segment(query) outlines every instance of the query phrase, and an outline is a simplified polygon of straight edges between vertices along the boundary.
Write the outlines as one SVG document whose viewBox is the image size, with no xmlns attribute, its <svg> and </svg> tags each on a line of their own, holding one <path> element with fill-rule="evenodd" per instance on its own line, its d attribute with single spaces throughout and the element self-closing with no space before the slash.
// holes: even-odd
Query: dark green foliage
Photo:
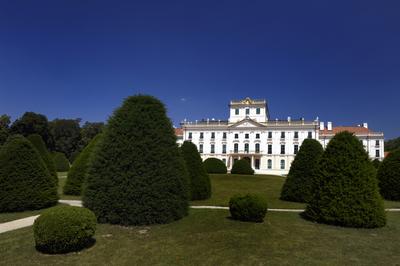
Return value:
<svg viewBox="0 0 400 266">
<path fill-rule="evenodd" d="M 101 135 L 99 134 L 87 145 L 79 155 L 72 165 L 68 173 L 68 176 L 63 190 L 65 195 L 81 195 L 83 182 L 87 173 L 87 170 L 89 163 L 93 150 L 100 139 Z"/>
<path fill-rule="evenodd" d="M 381 164 L 381 161 L 378 159 L 374 159 L 372 162 L 372 163 L 376 170 L 377 169 L 378 169 Z"/>
<path fill-rule="evenodd" d="M 220 160 L 216 158 L 207 158 L 203 163 L 204 168 L 208 174 L 226 174 L 227 172 L 227 168 L 225 164 Z"/>
<path fill-rule="evenodd" d="M 352 134 L 345 131 L 335 135 L 329 143 L 320 161 L 320 166 L 317 174 L 320 184 L 305 211 L 302 215 L 307 219 L 318 222 L 349 227 L 356 227 L 371 228 L 384 226 L 386 222 L 386 218 L 382 199 L 379 193 L 375 170 L 367 154 L 359 140 Z"/>
<path fill-rule="evenodd" d="M 231 215 L 233 219 L 242 221 L 259 222 L 263 222 L 265 216 L 267 212 L 267 203 L 265 199 L 257 195 L 253 194 L 248 194 L 243 196 L 239 195 L 233 196 L 230 200 L 229 204 L 229 208 Z"/>
<path fill-rule="evenodd" d="M 399 149 L 400 149 L 400 137 L 393 139 L 386 141 L 385 140 L 384 147 L 385 152 L 388 152 L 393 151 Z"/>
<path fill-rule="evenodd" d="M 57 172 L 65 172 L 69 171 L 70 167 L 70 164 L 64 153 L 58 152 L 54 152 L 53 154 L 53 158 L 55 166 Z"/>
<path fill-rule="evenodd" d="M 390 154 L 384 159 L 379 168 L 377 176 L 378 178 L 381 195 L 386 199 L 391 200 L 400 201 L 400 149 L 388 153 Z"/>
<path fill-rule="evenodd" d="M 39 114 L 32 112 L 26 112 L 23 116 L 15 121 L 12 125 L 10 129 L 12 134 L 20 134 L 26 137 L 33 134 L 39 134 L 43 140 L 46 144 L 48 148 L 52 148 L 53 144 L 49 128 L 49 123 L 45 115 Z"/>
<path fill-rule="evenodd" d="M 33 226 L 34 236 L 36 247 L 39 251 L 52 254 L 72 252 L 73 251 L 78 251 L 93 244 L 95 240 L 93 238 L 96 228 L 96 218 L 93 212 L 86 208 L 67 206 L 57 206 L 44 211 L 35 221 Z"/>
<path fill-rule="evenodd" d="M 323 149 L 320 143 L 314 139 L 305 139 L 302 144 L 299 151 L 291 165 L 289 172 L 281 192 L 281 199 L 289 201 L 300 202 L 306 202 L 310 201 L 318 184 L 316 178 L 316 173 L 319 161 L 323 153 Z"/>
<path fill-rule="evenodd" d="M 79 149 L 79 144 L 81 140 L 81 130 L 79 124 L 81 120 L 79 119 L 54 119 L 50 124 L 50 130 L 54 143 L 54 150 L 60 152 L 64 153 L 69 160 L 70 160 L 73 152 Z"/>
<path fill-rule="evenodd" d="M 49 172 L 52 176 L 57 187 L 58 185 L 58 180 L 57 173 L 54 162 L 51 156 L 51 155 L 47 149 L 45 144 L 42 138 L 39 134 L 31 134 L 33 135 L 29 135 L 27 139 L 30 141 L 37 150 L 41 156 L 42 159 L 47 167 L 47 168 Z"/>
<path fill-rule="evenodd" d="M 202 160 L 198 152 L 196 145 L 191 142 L 185 141 L 181 147 L 182 154 L 184 158 L 189 175 L 190 179 L 190 192 L 192 200 L 201 200 L 209 198 L 211 195 L 211 184 L 209 176 L 203 167 Z"/>
<path fill-rule="evenodd" d="M 100 122 L 85 122 L 81 129 L 81 141 L 80 145 L 83 147 L 86 147 L 92 139 L 96 136 L 101 133 L 104 127 L 104 123 Z"/>
<path fill-rule="evenodd" d="M 154 97 L 138 95 L 127 98 L 121 107 L 115 111 L 103 133 L 102 140 L 96 148 L 89 169 L 83 193 L 83 201 L 85 206 L 94 211 L 100 222 L 127 225 L 137 225 L 163 223 L 167 223 L 181 218 L 188 214 L 188 202 L 189 192 L 188 175 L 184 161 L 176 143 L 176 137 L 171 122 L 167 117 L 164 105 Z"/>
<path fill-rule="evenodd" d="M 254 170 L 251 167 L 250 163 L 245 159 L 243 159 L 235 161 L 231 170 L 231 174 L 239 174 L 248 175 L 252 175 L 254 174 Z"/>
<path fill-rule="evenodd" d="M 0 147 L 3 145 L 9 136 L 10 134 L 9 129 L 9 125 L 11 121 L 10 120 L 10 116 L 4 114 L 0 116 Z"/>
<path fill-rule="evenodd" d="M 39 153 L 31 143 L 27 139 L 20 135 L 14 135 L 9 138 L 0 151 L 0 212 L 8 212 L 30 210 L 39 209 L 51 206 L 57 203 L 58 197 L 57 192 L 57 188 L 51 175 L 48 170 Z"/>
</svg>

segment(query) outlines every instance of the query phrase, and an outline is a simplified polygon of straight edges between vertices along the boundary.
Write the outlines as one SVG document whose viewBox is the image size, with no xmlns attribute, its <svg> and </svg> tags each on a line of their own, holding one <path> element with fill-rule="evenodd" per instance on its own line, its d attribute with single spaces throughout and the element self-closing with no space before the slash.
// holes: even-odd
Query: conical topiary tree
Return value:
<svg viewBox="0 0 400 266">
<path fill-rule="evenodd" d="M 54 162 L 51 156 L 51 155 L 47 149 L 45 144 L 42 138 L 39 134 L 32 134 L 27 137 L 27 138 L 33 145 L 37 150 L 41 156 L 42 159 L 47 167 L 47 168 L 52 176 L 57 186 L 58 186 L 58 180 L 57 171 L 56 171 Z"/>
<path fill-rule="evenodd" d="M 150 96 L 137 95 L 127 98 L 121 107 L 117 109 L 109 120 L 101 141 L 95 150 L 88 171 L 83 191 L 83 205 L 94 211 L 99 222 L 126 225 L 137 225 L 161 223 L 167 223 L 181 218 L 188 213 L 189 185 L 188 175 L 183 158 L 176 143 L 176 137 L 171 122 L 166 115 L 165 107 L 159 100 Z"/>
<path fill-rule="evenodd" d="M 210 174 L 226 174 L 227 172 L 227 168 L 224 162 L 219 159 L 215 158 L 206 158 L 208 159 L 204 160 L 203 165 L 206 172 Z"/>
<path fill-rule="evenodd" d="M 250 163 L 245 159 L 243 159 L 235 161 L 231 170 L 231 174 L 237 174 L 248 175 L 252 175 L 254 174 L 254 170 L 251 167 Z"/>
<path fill-rule="evenodd" d="M 86 146 L 75 160 L 68 172 L 67 180 L 63 189 L 64 194 L 69 195 L 81 195 L 83 182 L 87 173 L 87 169 L 89 164 L 89 161 L 93 152 L 93 150 L 101 138 L 101 134 L 98 134 L 93 138 L 87 146 Z"/>
<path fill-rule="evenodd" d="M 0 212 L 8 212 L 30 210 L 45 208 L 56 204 L 58 199 L 57 188 L 53 179 L 39 153 L 33 145 L 25 137 L 18 135 L 14 135 L 9 138 L 0 151 Z"/>
<path fill-rule="evenodd" d="M 317 167 L 320 159 L 323 153 L 323 149 L 320 143 L 314 139 L 305 139 L 302 144 L 299 151 L 291 165 L 289 172 L 281 192 L 281 199 L 289 201 L 300 202 L 308 202 L 312 197 L 316 187 L 318 185 L 315 180 Z"/>
<path fill-rule="evenodd" d="M 319 186 L 302 216 L 306 218 L 318 222 L 349 227 L 356 227 L 371 228 L 384 226 L 386 222 L 386 218 L 382 199 L 379 193 L 375 170 L 367 154 L 362 145 L 356 137 L 350 133 L 345 131 L 335 135 L 329 143 L 320 161 L 320 166 L 318 170 L 317 176 L 319 180 Z"/>
<path fill-rule="evenodd" d="M 389 154 L 383 161 L 379 167 L 377 175 L 381 194 L 384 198 L 389 200 L 400 201 L 400 149 L 388 153 Z"/>
<path fill-rule="evenodd" d="M 202 160 L 198 152 L 196 145 L 189 141 L 185 141 L 181 147 L 182 154 L 185 161 L 189 176 L 191 200 L 203 200 L 209 198 L 211 195 L 211 185 L 209 176 L 203 167 Z"/>
<path fill-rule="evenodd" d="M 56 152 L 53 154 L 53 158 L 57 173 L 58 172 L 65 172 L 69 171 L 70 167 L 70 164 L 64 153 L 60 152 Z"/>
</svg>

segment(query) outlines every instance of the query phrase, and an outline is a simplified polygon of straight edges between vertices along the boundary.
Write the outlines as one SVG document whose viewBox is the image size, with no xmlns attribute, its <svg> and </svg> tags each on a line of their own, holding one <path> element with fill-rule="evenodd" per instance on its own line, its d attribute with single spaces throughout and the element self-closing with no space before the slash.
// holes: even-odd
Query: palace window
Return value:
<svg viewBox="0 0 400 266">
<path fill-rule="evenodd" d="M 203 153 L 203 144 L 200 144 L 199 147 L 199 153 Z"/>
<path fill-rule="evenodd" d="M 258 153 L 260 152 L 260 145 L 261 144 L 257 143 L 255 145 L 255 152 Z"/>
<path fill-rule="evenodd" d="M 380 144 L 379 140 L 376 140 L 375 143 L 375 145 L 379 147 L 380 145 Z"/>
<path fill-rule="evenodd" d="M 246 133 L 245 135 L 245 139 L 249 139 L 249 134 Z"/>
<path fill-rule="evenodd" d="M 204 133 L 202 132 L 200 132 L 200 139 L 203 139 L 204 137 Z"/>
<path fill-rule="evenodd" d="M 280 163 L 280 167 L 282 170 L 285 169 L 285 160 L 281 160 Z"/>
<path fill-rule="evenodd" d="M 294 154 L 297 154 L 298 152 L 298 148 L 300 147 L 296 144 L 295 146 L 294 144 Z"/>
<path fill-rule="evenodd" d="M 285 154 L 285 145 L 281 145 L 281 154 Z"/>
<path fill-rule="evenodd" d="M 312 137 L 312 132 L 310 130 L 308 133 L 308 138 L 311 139 Z"/>
<path fill-rule="evenodd" d="M 192 139 L 192 132 L 189 132 L 188 134 L 188 138 L 191 139 Z"/>
<path fill-rule="evenodd" d="M 234 153 L 238 153 L 238 143 L 235 143 L 234 146 Z"/>
<path fill-rule="evenodd" d="M 268 132 L 268 138 L 271 139 L 272 137 L 272 132 Z"/>
<path fill-rule="evenodd" d="M 246 143 L 244 145 L 245 152 L 248 153 L 249 153 L 249 145 L 250 144 Z"/>
<path fill-rule="evenodd" d="M 239 115 L 239 109 L 235 109 L 235 115 Z"/>
<path fill-rule="evenodd" d="M 260 108 L 256 108 L 256 114 L 260 114 Z"/>
<path fill-rule="evenodd" d="M 270 143 L 268 146 L 268 154 L 272 154 L 272 146 Z"/>
<path fill-rule="evenodd" d="M 375 157 L 378 158 L 380 157 L 380 151 L 378 148 L 375 152 Z"/>
<path fill-rule="evenodd" d="M 225 132 L 223 132 L 223 139 L 226 139 L 227 135 L 227 133 Z"/>
<path fill-rule="evenodd" d="M 268 169 L 272 169 L 272 160 L 270 159 L 268 159 L 267 164 Z"/>
<path fill-rule="evenodd" d="M 235 139 L 238 139 L 239 137 L 239 135 L 237 134 L 235 134 Z"/>
<path fill-rule="evenodd" d="M 285 139 L 285 132 L 281 132 L 281 139 Z"/>
<path fill-rule="evenodd" d="M 222 153 L 225 154 L 226 154 L 226 144 L 223 144 L 222 147 Z"/>
<path fill-rule="evenodd" d="M 212 154 L 215 153 L 215 145 L 213 144 L 211 144 L 211 152 Z"/>
<path fill-rule="evenodd" d="M 215 132 L 212 132 L 211 135 L 211 139 L 215 139 Z"/>
<path fill-rule="evenodd" d="M 256 135 L 256 139 L 260 139 L 260 134 L 258 132 Z"/>
<path fill-rule="evenodd" d="M 255 169 L 260 169 L 260 159 L 255 159 Z"/>
<path fill-rule="evenodd" d="M 295 131 L 294 134 L 294 138 L 297 139 L 298 139 L 299 136 L 298 131 Z"/>
<path fill-rule="evenodd" d="M 246 115 L 249 115 L 250 113 L 250 109 L 248 108 L 246 108 Z"/>
</svg>

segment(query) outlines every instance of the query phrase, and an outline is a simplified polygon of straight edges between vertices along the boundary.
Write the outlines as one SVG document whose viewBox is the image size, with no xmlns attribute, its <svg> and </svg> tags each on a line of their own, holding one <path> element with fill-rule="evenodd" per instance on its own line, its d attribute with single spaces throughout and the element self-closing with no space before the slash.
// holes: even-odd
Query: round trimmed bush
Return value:
<svg viewBox="0 0 400 266">
<path fill-rule="evenodd" d="M 93 238 L 96 228 L 96 218 L 93 212 L 86 208 L 69 206 L 57 206 L 44 211 L 35 221 L 33 226 L 36 249 L 42 252 L 53 254 L 77 251 L 89 246 L 95 242 Z"/>
<path fill-rule="evenodd" d="M 229 204 L 229 208 L 231 215 L 233 219 L 242 221 L 259 222 L 263 222 L 265 216 L 268 208 L 267 203 L 265 199 L 257 195 L 253 194 L 248 194 L 243 196 L 239 195 L 233 196 L 230 200 Z"/>
<path fill-rule="evenodd" d="M 235 161 L 231 170 L 231 174 L 252 175 L 254 174 L 254 171 L 250 165 L 250 164 L 246 159 L 243 159 Z"/>
<path fill-rule="evenodd" d="M 203 166 L 202 160 L 198 152 L 196 145 L 189 141 L 185 141 L 181 147 L 182 154 L 185 161 L 186 165 L 190 179 L 190 192 L 192 200 L 203 200 L 209 198 L 211 195 L 211 184 L 209 176 L 205 170 Z"/>
<path fill-rule="evenodd" d="M 39 153 L 29 140 L 20 135 L 14 135 L 8 139 L 0 151 L 0 212 L 10 212 L 40 209 L 45 208 L 56 204 L 58 199 L 57 190 L 54 179 L 48 170 Z"/>
<path fill-rule="evenodd" d="M 207 158 L 203 163 L 204 168 L 208 174 L 226 174 L 227 172 L 227 168 L 224 162 L 216 158 Z"/>
<path fill-rule="evenodd" d="M 189 186 L 189 179 L 184 160 L 178 147 L 171 121 L 166 115 L 165 106 L 157 99 L 150 96 L 139 95 L 128 97 L 124 102 L 122 106 L 116 110 L 109 120 L 103 134 L 102 140 L 96 148 L 90 164 L 83 191 L 83 202 L 85 206 L 94 211 L 100 223 L 106 223 L 128 225 L 161 224 L 175 221 L 188 214 Z"/>
<path fill-rule="evenodd" d="M 57 173 L 58 172 L 65 172 L 69 171 L 70 167 L 70 164 L 64 153 L 59 152 L 55 152 L 53 156 L 53 158 Z"/>
<path fill-rule="evenodd" d="M 98 133 L 83 150 L 75 160 L 72 165 L 68 173 L 67 179 L 65 185 L 63 189 L 64 194 L 69 195 L 81 195 L 83 182 L 87 173 L 87 169 L 89 164 L 90 159 L 94 149 L 101 137 Z"/>
<path fill-rule="evenodd" d="M 281 191 L 281 199 L 289 201 L 300 202 L 306 202 L 310 201 L 318 184 L 316 181 L 316 173 L 320 159 L 323 153 L 323 149 L 319 141 L 312 139 L 305 139 L 302 144 L 299 151 L 291 165 L 288 175 Z"/>
<path fill-rule="evenodd" d="M 302 216 L 313 221 L 323 223 L 348 227 L 354 227 L 371 228 L 384 226 L 386 222 L 386 218 L 382 199 L 379 193 L 376 175 L 376 171 L 373 166 L 367 154 L 359 140 L 352 134 L 346 131 L 336 134 L 331 140 L 322 156 L 317 174 L 319 185 L 314 195 Z"/>
<path fill-rule="evenodd" d="M 394 151 L 389 153 L 389 154 L 383 161 L 380 166 L 378 170 L 377 176 L 379 181 L 379 185 L 381 194 L 385 199 L 389 200 L 400 201 L 400 149 Z"/>
<path fill-rule="evenodd" d="M 41 156 L 42 159 L 47 167 L 47 168 L 54 179 L 55 182 L 58 187 L 58 180 L 57 171 L 56 171 L 54 162 L 42 138 L 39 134 L 32 134 L 27 137 L 27 138 L 33 145 L 37 150 Z"/>
</svg>

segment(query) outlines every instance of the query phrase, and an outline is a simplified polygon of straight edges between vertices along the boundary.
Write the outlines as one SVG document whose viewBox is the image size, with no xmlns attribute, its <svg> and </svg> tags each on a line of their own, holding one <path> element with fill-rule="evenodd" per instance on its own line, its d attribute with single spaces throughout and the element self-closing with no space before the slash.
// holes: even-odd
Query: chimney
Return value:
<svg viewBox="0 0 400 266">
<path fill-rule="evenodd" d="M 332 122 L 327 122 L 327 130 L 331 131 L 332 129 Z"/>
<path fill-rule="evenodd" d="M 320 130 L 324 130 L 325 128 L 324 122 L 320 122 Z"/>
<path fill-rule="evenodd" d="M 364 122 L 363 125 L 363 127 L 368 129 L 368 123 Z"/>
</svg>

